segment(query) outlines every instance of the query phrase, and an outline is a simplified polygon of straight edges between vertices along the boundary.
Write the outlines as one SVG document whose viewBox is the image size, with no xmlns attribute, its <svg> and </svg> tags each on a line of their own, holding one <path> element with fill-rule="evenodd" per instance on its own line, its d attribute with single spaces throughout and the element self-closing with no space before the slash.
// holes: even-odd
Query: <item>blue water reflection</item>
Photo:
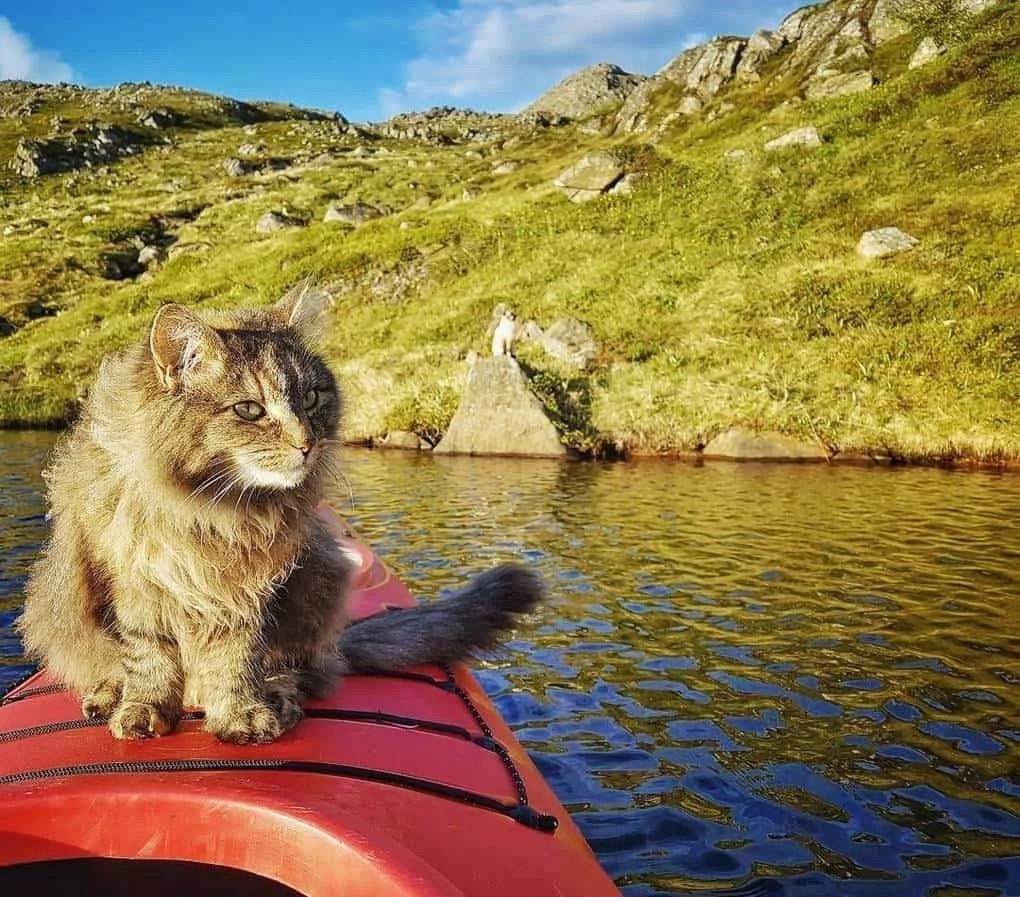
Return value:
<svg viewBox="0 0 1020 897">
<path fill-rule="evenodd" d="M 440 594 L 491 563 L 518 556 L 542 570 L 552 592 L 548 606 L 478 671 L 483 684 L 627 896 L 682 893 L 744 897 L 887 895 L 891 897 L 1017 897 L 1020 887 L 1020 477 L 924 470 L 664 464 L 592 465 L 420 457 L 349 451 L 345 463 L 358 505 L 344 510 L 367 540 L 422 596 Z M 0 434 L 0 684 L 26 670 L 12 629 L 28 565 L 46 536 L 38 472 L 51 438 L 34 434 Z"/>
</svg>

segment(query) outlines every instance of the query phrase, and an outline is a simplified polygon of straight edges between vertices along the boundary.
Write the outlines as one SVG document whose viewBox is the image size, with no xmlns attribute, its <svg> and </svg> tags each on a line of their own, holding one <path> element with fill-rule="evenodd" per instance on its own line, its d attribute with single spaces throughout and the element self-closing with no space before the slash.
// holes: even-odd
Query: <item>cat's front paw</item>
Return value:
<svg viewBox="0 0 1020 897">
<path fill-rule="evenodd" d="M 118 681 L 105 678 L 84 693 L 81 706 L 84 717 L 88 719 L 108 719 L 114 712 L 120 703 L 122 695 L 122 684 Z"/>
<path fill-rule="evenodd" d="M 286 728 L 274 709 L 267 704 L 257 703 L 250 705 L 236 708 L 221 717 L 207 718 L 205 728 L 222 741 L 238 745 L 267 743 L 275 740 L 281 736 Z"/>
<path fill-rule="evenodd" d="M 288 731 L 304 718 L 304 711 L 300 705 L 298 690 L 288 684 L 269 681 L 266 686 L 266 699 L 280 722 L 284 731 Z"/>
<path fill-rule="evenodd" d="M 108 723 L 111 733 L 117 738 L 123 740 L 140 740 L 171 733 L 179 721 L 180 713 L 167 707 L 141 702 L 124 701 L 113 711 Z"/>
</svg>

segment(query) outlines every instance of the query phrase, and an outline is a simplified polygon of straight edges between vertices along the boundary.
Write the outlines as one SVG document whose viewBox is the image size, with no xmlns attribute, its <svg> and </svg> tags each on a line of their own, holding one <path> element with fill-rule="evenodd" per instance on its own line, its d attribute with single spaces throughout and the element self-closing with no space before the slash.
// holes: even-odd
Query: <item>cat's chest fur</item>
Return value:
<svg viewBox="0 0 1020 897">
<path fill-rule="evenodd" d="M 213 514 L 200 517 L 175 516 L 134 489 L 126 489 L 116 502 L 99 536 L 104 555 L 109 559 L 119 586 L 118 615 L 123 622 L 141 630 L 151 630 L 180 639 L 219 628 L 243 625 L 259 627 L 275 588 L 293 570 L 300 548 L 300 541 L 273 521 L 274 530 L 256 520 L 248 524 L 220 522 Z"/>
</svg>

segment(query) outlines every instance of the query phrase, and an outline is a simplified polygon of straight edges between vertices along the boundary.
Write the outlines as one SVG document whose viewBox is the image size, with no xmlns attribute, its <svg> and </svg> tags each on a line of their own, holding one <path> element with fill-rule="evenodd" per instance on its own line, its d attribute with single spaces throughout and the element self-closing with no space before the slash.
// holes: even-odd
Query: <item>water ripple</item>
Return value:
<svg viewBox="0 0 1020 897">
<path fill-rule="evenodd" d="M 480 666 L 479 678 L 627 896 L 685 893 L 734 897 L 866 897 L 988 897 L 1020 894 L 1020 580 L 1020 479 L 992 474 L 755 465 L 593 464 L 396 456 L 350 451 L 345 463 L 358 500 L 350 520 L 419 595 L 444 594 L 487 565 L 518 556 L 542 571 L 553 594 L 534 622 Z M 29 563 L 45 537 L 39 470 L 51 437 L 0 433 L 0 684 L 25 668 L 11 629 Z"/>
</svg>

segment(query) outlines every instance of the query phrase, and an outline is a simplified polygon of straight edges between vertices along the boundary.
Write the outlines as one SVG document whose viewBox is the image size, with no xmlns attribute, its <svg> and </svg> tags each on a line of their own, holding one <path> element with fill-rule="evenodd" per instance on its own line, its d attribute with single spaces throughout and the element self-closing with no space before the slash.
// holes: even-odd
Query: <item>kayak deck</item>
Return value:
<svg viewBox="0 0 1020 897">
<path fill-rule="evenodd" d="M 274 744 L 255 746 L 224 745 L 202 730 L 200 713 L 188 714 L 175 734 L 142 742 L 116 742 L 103 724 L 81 719 L 78 697 L 60 688 L 43 671 L 11 692 L 0 705 L 0 892 L 53 893 L 85 893 L 93 881 L 99 894 L 158 893 L 166 881 L 190 894 L 242 892 L 249 896 L 290 894 L 356 897 L 554 894 L 619 895 L 572 821 L 468 670 L 429 666 L 391 675 L 345 677 L 325 698 L 308 703 L 306 719 Z M 354 618 L 414 603 L 406 588 L 327 511 L 339 541 L 361 561 L 352 608 Z"/>
</svg>

